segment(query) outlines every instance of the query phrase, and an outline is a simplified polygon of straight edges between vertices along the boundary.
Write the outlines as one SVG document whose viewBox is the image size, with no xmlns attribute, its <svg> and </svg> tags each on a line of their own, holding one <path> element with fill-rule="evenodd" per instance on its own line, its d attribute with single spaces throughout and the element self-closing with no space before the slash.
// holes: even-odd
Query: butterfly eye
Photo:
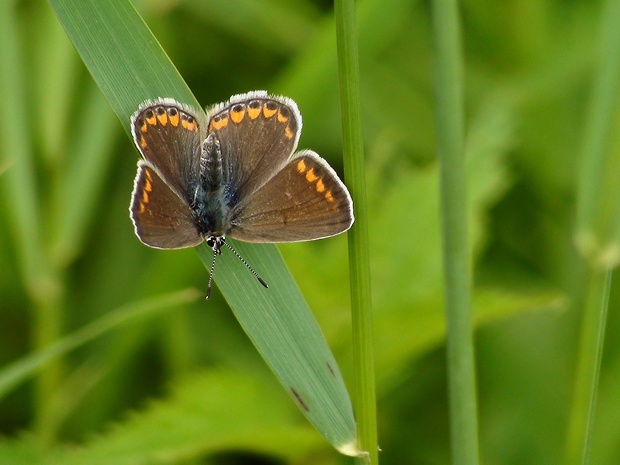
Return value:
<svg viewBox="0 0 620 465">
<path fill-rule="evenodd" d="M 215 244 L 215 238 L 213 237 L 208 237 L 206 241 L 207 245 L 212 248 Z"/>
</svg>

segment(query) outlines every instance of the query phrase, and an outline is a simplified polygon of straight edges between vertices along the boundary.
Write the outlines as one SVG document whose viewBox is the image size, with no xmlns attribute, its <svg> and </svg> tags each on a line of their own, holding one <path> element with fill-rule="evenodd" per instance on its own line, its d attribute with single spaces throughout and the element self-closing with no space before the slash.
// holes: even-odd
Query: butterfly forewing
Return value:
<svg viewBox="0 0 620 465">
<path fill-rule="evenodd" d="M 148 161 L 140 161 L 138 165 L 138 172 L 135 180 L 130 209 L 131 218 L 134 224 L 136 234 L 143 243 L 152 247 L 167 249 L 172 249 L 195 246 L 202 242 L 203 238 L 199 235 L 193 221 L 191 209 L 185 201 L 166 184 L 157 169 Z"/>
<path fill-rule="evenodd" d="M 292 100 L 282 97 L 272 97 L 261 91 L 257 91 L 233 97 L 229 101 L 214 108 L 210 113 L 208 131 L 215 134 L 220 143 L 224 168 L 224 179 L 230 190 L 232 204 L 249 196 L 272 178 L 289 160 L 297 145 L 301 128 L 301 117 L 296 105 Z"/>
<path fill-rule="evenodd" d="M 132 132 L 136 146 L 144 158 L 156 166 L 164 180 L 177 192 L 189 199 L 192 193 L 188 192 L 190 188 L 195 186 L 199 170 L 199 164 L 202 138 L 199 117 L 197 112 L 171 99 L 160 99 L 145 102 L 132 117 Z"/>
<path fill-rule="evenodd" d="M 230 236 L 243 241 L 252 242 L 287 242 L 313 240 L 338 234 L 349 229 L 353 221 L 352 201 L 347 189 L 327 163 L 314 152 L 307 150 L 301 152 L 279 172 L 251 196 L 242 200 L 234 210 Z"/>
</svg>

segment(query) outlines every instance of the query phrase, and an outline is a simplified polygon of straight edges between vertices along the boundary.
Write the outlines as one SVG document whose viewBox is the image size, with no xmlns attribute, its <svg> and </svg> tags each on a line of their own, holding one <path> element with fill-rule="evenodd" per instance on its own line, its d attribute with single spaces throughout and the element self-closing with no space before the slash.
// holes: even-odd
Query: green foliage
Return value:
<svg viewBox="0 0 620 465">
<path fill-rule="evenodd" d="M 0 2 L 0 229 L 0 383 L 19 365 L 50 353 L 28 368 L 0 401 L 0 462 L 11 464 L 155 463 L 160 464 L 235 463 L 344 463 L 337 453 L 314 431 L 256 353 L 217 289 L 208 303 L 201 298 L 103 328 L 83 339 L 69 339 L 114 312 L 193 286 L 204 293 L 208 275 L 194 250 L 169 252 L 146 249 L 134 236 L 127 210 L 137 155 L 126 134 L 128 121 L 116 118 L 45 2 L 9 0 Z M 464 42 L 468 202 L 474 277 L 473 304 L 479 391 L 480 452 L 484 463 L 563 464 L 580 312 L 586 289 L 584 266 L 573 245 L 577 181 L 586 110 L 595 71 L 604 59 L 593 46 L 601 11 L 600 2 L 487 2 L 468 0 L 461 3 Z M 426 2 L 366 0 L 357 4 L 367 182 L 381 464 L 449 463 L 438 185 L 435 139 L 430 13 Z M 341 172 L 341 136 L 333 11 L 330 2 L 272 0 L 227 2 L 187 0 L 168 2 L 152 0 L 134 3 L 199 102 L 205 106 L 255 88 L 289 96 L 298 102 L 305 122 L 300 146 L 314 148 Z M 278 247 L 317 318 L 350 388 L 353 384 L 346 237 Z M 618 288 L 613 279 L 597 408 L 592 433 L 592 464 L 616 464 L 620 459 L 620 389 Z M 119 88 L 113 111 L 129 113 L 143 97 Z M 162 92 L 174 94 L 156 74 Z M 49 344 L 65 344 L 61 356 Z M 262 276 L 273 287 L 269 269 Z M 128 67 L 142 58 L 129 56 Z"/>
<path fill-rule="evenodd" d="M 288 408 L 285 394 L 274 381 L 261 376 L 252 377 L 224 370 L 212 369 L 205 372 L 199 372 L 177 382 L 173 391 L 163 400 L 149 403 L 144 413 L 131 415 L 102 434 L 87 441 L 83 448 L 67 451 L 64 463 L 121 464 L 148 463 L 180 463 L 205 455 L 232 450 L 248 450 L 289 461 L 295 460 L 319 447 L 320 439 L 307 424 L 299 422 L 295 413 Z"/>
</svg>

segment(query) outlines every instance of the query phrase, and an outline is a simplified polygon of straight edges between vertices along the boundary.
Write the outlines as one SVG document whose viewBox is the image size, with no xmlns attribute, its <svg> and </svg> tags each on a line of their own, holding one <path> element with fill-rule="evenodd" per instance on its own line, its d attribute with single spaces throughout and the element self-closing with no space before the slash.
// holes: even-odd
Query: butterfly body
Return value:
<svg viewBox="0 0 620 465">
<path fill-rule="evenodd" d="M 231 208 L 234 202 L 230 190 L 226 185 L 223 174 L 222 159 L 219 143 L 214 136 L 210 135 L 204 142 L 200 159 L 200 165 L 199 175 L 193 191 L 193 197 L 187 200 L 192 211 L 194 223 L 200 235 L 204 237 L 215 236 L 224 236 L 230 231 L 230 220 Z"/>
</svg>

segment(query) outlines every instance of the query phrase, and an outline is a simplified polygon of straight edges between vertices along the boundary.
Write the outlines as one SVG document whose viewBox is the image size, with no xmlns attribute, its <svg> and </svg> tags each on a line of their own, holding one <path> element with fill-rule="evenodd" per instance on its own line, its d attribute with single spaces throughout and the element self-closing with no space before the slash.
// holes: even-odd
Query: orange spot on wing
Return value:
<svg viewBox="0 0 620 465">
<path fill-rule="evenodd" d="M 270 118 L 274 116 L 276 114 L 277 110 L 277 108 L 268 108 L 267 105 L 264 105 L 263 108 L 263 113 L 266 118 Z"/>
<path fill-rule="evenodd" d="M 331 191 L 327 191 L 325 194 L 325 199 L 329 202 L 331 203 L 334 202 L 334 199 L 332 194 Z"/>
<path fill-rule="evenodd" d="M 144 149 L 148 146 L 148 144 L 145 139 L 143 135 L 140 135 L 140 146 L 143 150 Z"/>
<path fill-rule="evenodd" d="M 248 114 L 251 119 L 255 119 L 259 116 L 261 112 L 261 107 L 253 108 L 249 106 L 248 105 L 247 112 Z"/>
<path fill-rule="evenodd" d="M 297 169 L 298 173 L 302 174 L 303 173 L 306 171 L 306 164 L 304 160 L 300 160 L 297 164 Z"/>
<path fill-rule="evenodd" d="M 177 127 L 179 123 L 180 119 L 179 113 L 177 113 L 173 115 L 170 115 L 170 123 L 173 125 L 171 126 Z"/>
<path fill-rule="evenodd" d="M 155 114 L 153 113 L 151 117 L 147 118 L 145 118 L 145 122 L 149 125 L 153 126 L 156 125 L 157 121 L 157 118 Z"/>
<path fill-rule="evenodd" d="M 278 112 L 278 122 L 284 123 L 288 122 L 289 118 L 289 117 L 282 114 L 282 112 Z"/>
<path fill-rule="evenodd" d="M 325 186 L 322 180 L 320 179 L 319 179 L 316 185 L 316 188 L 317 192 L 321 193 L 325 190 Z"/>
<path fill-rule="evenodd" d="M 227 126 L 228 124 L 228 117 L 224 117 L 220 118 L 216 118 L 212 119 L 211 124 L 211 128 L 215 130 L 219 130 Z"/>
<path fill-rule="evenodd" d="M 319 176 L 316 176 L 312 168 L 309 170 L 308 170 L 305 177 L 308 182 L 313 182 L 320 178 L 317 177 Z"/>
<path fill-rule="evenodd" d="M 157 118 L 162 126 L 166 126 L 168 122 L 168 117 L 166 112 L 164 112 L 160 114 L 157 114 Z"/>
<path fill-rule="evenodd" d="M 239 111 L 231 111 L 230 113 L 230 117 L 234 123 L 239 123 L 243 120 L 245 115 L 245 111 L 243 110 Z"/>
<path fill-rule="evenodd" d="M 197 131 L 197 125 L 195 121 L 193 120 L 181 119 L 181 122 L 184 129 L 195 132 Z"/>
<path fill-rule="evenodd" d="M 285 129 L 285 137 L 290 140 L 291 139 L 294 137 L 294 134 L 291 130 L 289 126 L 288 125 Z"/>
<path fill-rule="evenodd" d="M 144 172 L 145 174 L 144 183 L 142 191 L 141 210 L 142 212 L 144 206 L 149 203 L 149 194 L 152 190 L 153 187 L 152 182 L 152 174 L 150 170 L 146 169 Z"/>
</svg>

